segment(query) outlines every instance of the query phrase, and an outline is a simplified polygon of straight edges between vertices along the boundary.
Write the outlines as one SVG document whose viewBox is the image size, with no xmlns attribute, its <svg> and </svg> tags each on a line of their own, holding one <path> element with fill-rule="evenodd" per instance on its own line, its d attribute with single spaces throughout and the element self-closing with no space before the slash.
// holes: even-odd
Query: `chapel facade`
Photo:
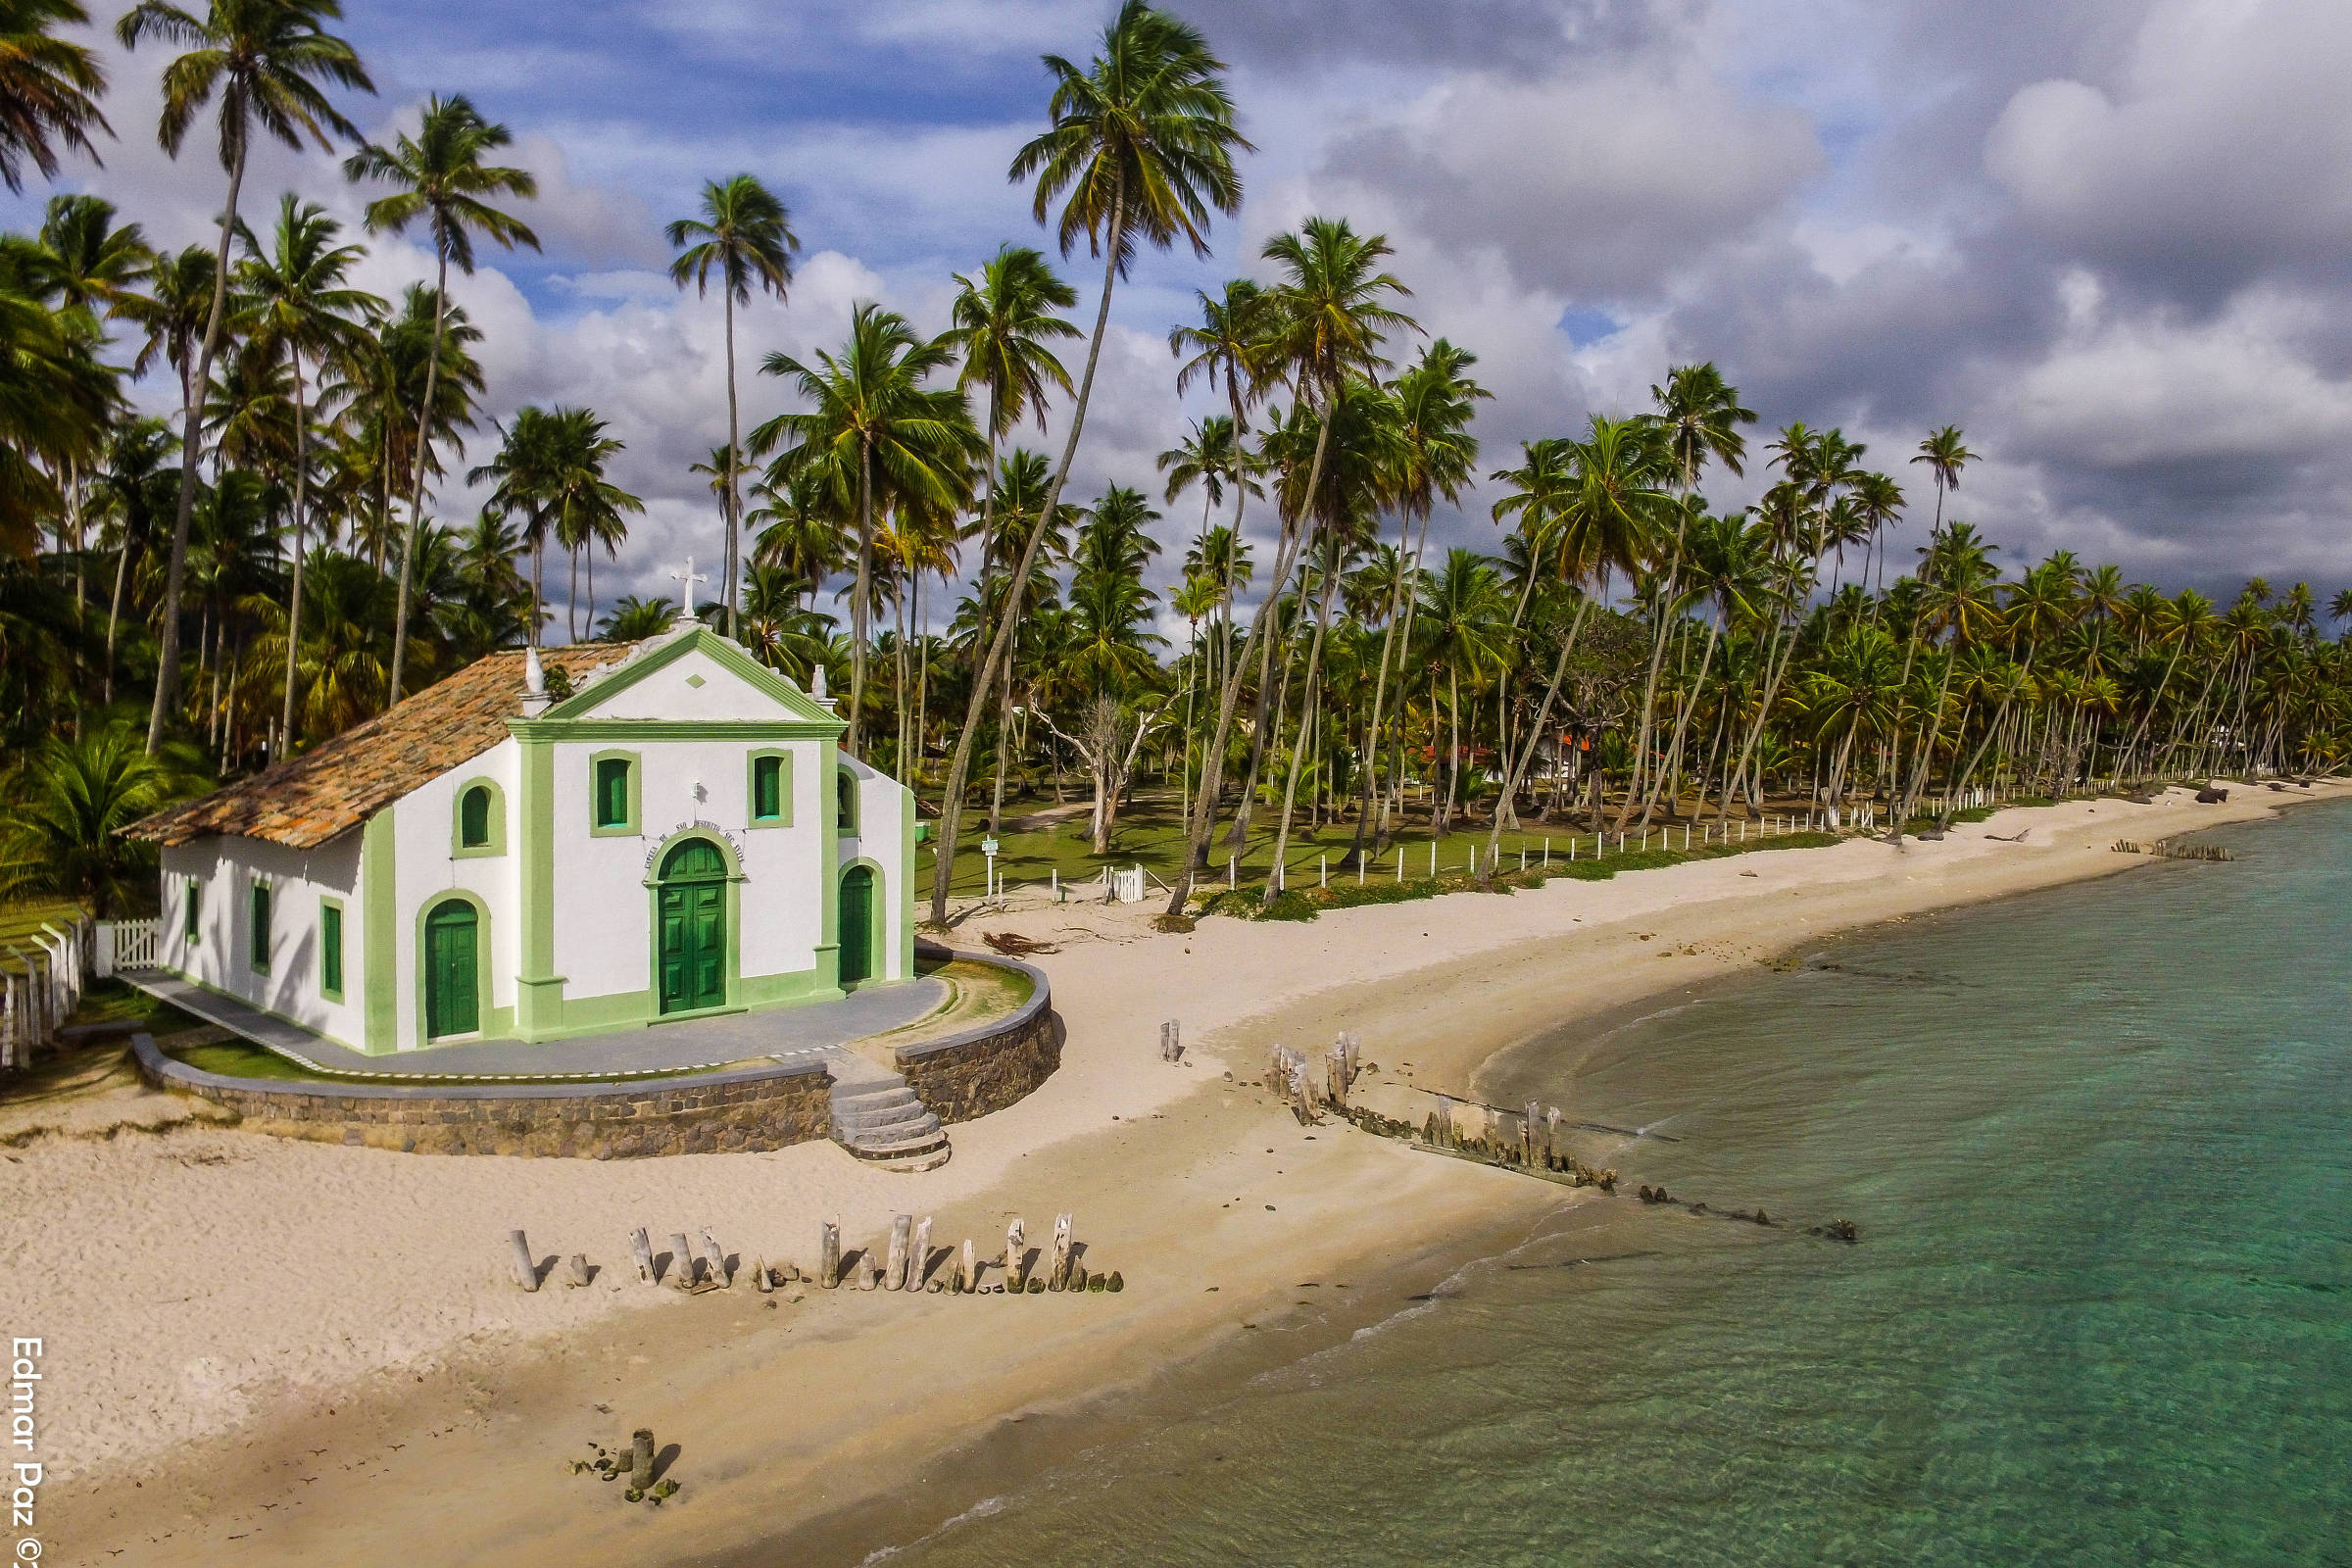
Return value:
<svg viewBox="0 0 2352 1568">
<path fill-rule="evenodd" d="M 163 847 L 158 966 L 354 1049 L 376 1054 L 479 1039 L 547 1041 L 717 1013 L 840 998 L 847 989 L 913 977 L 912 872 L 917 832 L 912 792 L 839 750 L 846 723 L 832 709 L 707 626 L 687 620 L 646 643 L 495 653 L 300 758 L 139 823 L 130 831 Z"/>
</svg>

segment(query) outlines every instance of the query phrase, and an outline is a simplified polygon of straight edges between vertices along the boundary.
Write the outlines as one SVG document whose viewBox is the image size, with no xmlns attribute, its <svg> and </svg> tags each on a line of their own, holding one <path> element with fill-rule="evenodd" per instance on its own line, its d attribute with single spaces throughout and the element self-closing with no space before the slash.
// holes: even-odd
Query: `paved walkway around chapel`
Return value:
<svg viewBox="0 0 2352 1568">
<path fill-rule="evenodd" d="M 942 1006 L 950 998 L 949 986 L 935 977 L 859 989 L 837 1001 L 716 1015 L 553 1042 L 474 1041 L 373 1056 L 354 1051 L 245 1004 L 156 970 L 124 970 L 118 977 L 184 1012 L 204 1019 L 318 1072 L 379 1082 L 415 1079 L 514 1082 L 553 1079 L 618 1079 L 706 1070 L 764 1059 L 791 1061 L 812 1056 L 857 1057 L 845 1048 L 854 1042 L 906 1027 Z"/>
</svg>

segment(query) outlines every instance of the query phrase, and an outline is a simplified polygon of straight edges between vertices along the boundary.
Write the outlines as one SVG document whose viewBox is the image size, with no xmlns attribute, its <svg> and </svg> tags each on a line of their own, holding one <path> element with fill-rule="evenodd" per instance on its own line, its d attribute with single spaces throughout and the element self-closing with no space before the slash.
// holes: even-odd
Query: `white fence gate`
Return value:
<svg viewBox="0 0 2352 1568">
<path fill-rule="evenodd" d="M 106 978 L 122 969 L 152 967 L 158 960 L 160 919 L 97 922 L 93 956 L 93 970 L 96 977 Z"/>
</svg>

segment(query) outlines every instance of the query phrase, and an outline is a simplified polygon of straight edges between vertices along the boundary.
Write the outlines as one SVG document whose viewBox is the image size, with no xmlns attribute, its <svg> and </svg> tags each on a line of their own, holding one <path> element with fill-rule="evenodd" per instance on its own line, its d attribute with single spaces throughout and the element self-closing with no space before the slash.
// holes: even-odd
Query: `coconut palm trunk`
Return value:
<svg viewBox="0 0 2352 1568">
<path fill-rule="evenodd" d="M 296 454 L 294 491 L 292 505 L 294 537 L 280 729 L 277 753 L 270 759 L 273 764 L 293 748 L 296 675 L 302 613 L 306 548 L 307 448 L 308 426 L 305 384 L 300 352 L 290 340 L 288 346 L 295 391 Z"/>
<path fill-rule="evenodd" d="M 1282 866 L 1287 849 L 1299 777 L 1305 761 L 1311 717 L 1316 710 L 1316 682 L 1338 580 L 1336 540 L 1326 544 L 1326 567 L 1314 633 L 1311 641 L 1302 685 L 1302 714 L 1298 733 L 1294 743 L 1271 868 L 1264 901 L 1270 905 L 1280 891 Z"/>
<path fill-rule="evenodd" d="M 739 638 L 739 596 L 740 500 L 737 471 L 741 447 L 735 343 L 735 290 L 731 286 L 723 290 L 724 341 L 727 365 L 728 439 L 724 498 L 725 546 L 724 551 L 726 634 L 730 638 Z"/>
<path fill-rule="evenodd" d="M 1059 498 L 1072 466 L 1088 410 L 1122 252 L 1126 211 L 1123 184 L 1114 190 L 1107 235 L 1102 296 L 1062 458 L 1007 588 L 1005 603 L 974 682 L 973 691 L 945 783 L 939 846 L 935 856 L 930 920 L 944 926 L 961 813 L 961 796 L 968 773 L 972 747 L 988 696 L 1005 662 L 1027 584 L 1041 544 L 1050 536 Z"/>
<path fill-rule="evenodd" d="M 416 543 L 420 517 L 421 494 L 429 454 L 429 434 L 445 329 L 448 249 L 446 243 L 436 242 L 437 268 L 433 332 L 417 424 L 416 461 L 413 469 L 410 514 L 403 545 L 397 594 L 387 710 L 402 699 Z"/>
<path fill-rule="evenodd" d="M 246 145 L 240 137 L 231 162 L 228 187 L 216 253 L 214 296 L 194 373 L 187 379 L 183 408 L 181 477 L 166 580 L 158 667 L 145 751 L 152 758 L 160 750 L 165 720 L 177 697 L 180 645 L 180 609 L 186 574 L 186 561 L 202 447 L 198 399 L 207 385 L 224 323 L 231 241 L 235 230 L 238 200 L 246 165 Z"/>
</svg>

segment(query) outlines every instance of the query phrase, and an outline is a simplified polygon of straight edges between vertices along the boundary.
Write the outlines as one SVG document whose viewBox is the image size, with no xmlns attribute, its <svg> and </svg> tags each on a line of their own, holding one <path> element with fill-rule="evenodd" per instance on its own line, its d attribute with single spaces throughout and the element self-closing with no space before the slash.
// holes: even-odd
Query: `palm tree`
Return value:
<svg viewBox="0 0 2352 1568">
<path fill-rule="evenodd" d="M 577 641 L 576 602 L 577 598 L 576 564 L 579 552 L 589 553 L 591 596 L 590 614 L 593 627 L 593 546 L 602 543 L 612 558 L 627 534 L 626 515 L 644 512 L 641 498 L 620 489 L 607 477 L 607 464 L 624 450 L 624 444 L 607 434 L 607 423 L 585 408 L 557 407 L 548 416 L 543 467 L 538 475 L 538 496 L 558 542 L 574 551 L 575 578 L 567 606 L 567 624 Z"/>
<path fill-rule="evenodd" d="M 1910 462 L 1928 465 L 1936 489 L 1936 501 L 1930 541 L 1922 554 L 1931 568 L 1938 559 L 1942 539 L 1941 516 L 1946 494 L 1957 487 L 1963 468 L 1978 456 L 1966 447 L 1959 427 L 1948 425 L 1929 433 Z M 1907 786 L 1890 816 L 1890 842 L 1901 843 L 1914 789 Z M 1915 614 L 1911 637 L 1906 645 L 1905 679 L 1907 683 L 1911 652 L 1918 644 L 1921 627 Z M 1933 745 L 1923 742 L 1917 775 L 1923 780 Z M 1901 732 L 1899 718 L 1895 731 L 1894 752 L 1899 764 Z"/>
<path fill-rule="evenodd" d="M 150 36 L 187 48 L 164 72 L 159 142 L 174 159 L 197 114 L 219 95 L 219 153 L 229 179 L 214 257 L 213 297 L 189 386 L 201 389 L 209 379 L 225 318 L 231 240 L 237 225 L 238 198 L 255 128 L 299 152 L 306 136 L 329 152 L 335 135 L 358 140 L 359 132 L 328 101 L 320 80 L 370 93 L 374 87 L 350 43 L 322 29 L 342 15 L 339 0 L 211 0 L 203 19 L 165 0 L 140 0 L 117 23 L 117 37 L 130 50 Z M 164 599 L 160 659 L 146 745 L 150 757 L 160 748 L 165 715 L 177 696 L 180 602 L 202 443 L 192 418 L 182 432 L 182 475 Z"/>
<path fill-rule="evenodd" d="M 1551 553 L 1555 579 L 1581 589 L 1620 571 L 1630 575 L 1653 553 L 1674 504 L 1665 487 L 1673 477 L 1672 454 L 1652 438 L 1652 429 L 1638 419 L 1614 419 L 1595 415 L 1587 437 L 1576 445 L 1572 460 L 1573 483 L 1552 506 L 1556 536 Z M 1506 769 L 1502 799 L 1513 799 L 1542 738 L 1592 600 L 1581 599 L 1522 748 Z M 1498 808 L 1490 838 L 1490 861 L 1498 840 L 1502 813 Z"/>
<path fill-rule="evenodd" d="M 115 653 L 123 593 L 133 556 L 149 546 L 155 520 L 166 509 L 165 489 L 172 481 L 164 468 L 178 442 L 164 419 L 148 417 L 122 420 L 112 430 L 105 461 L 94 476 L 100 513 L 113 523 L 117 533 L 118 557 L 108 618 L 102 704 L 112 706 L 116 663 Z"/>
<path fill-rule="evenodd" d="M 779 352 L 765 358 L 762 373 L 792 377 L 799 394 L 813 406 L 808 412 L 781 415 L 753 431 L 749 450 L 762 455 L 790 435 L 796 443 L 779 457 L 769 479 L 772 488 L 805 471 L 821 476 L 844 501 L 855 499 L 858 531 L 853 614 L 853 655 L 848 748 L 858 755 L 867 661 L 876 501 L 953 512 L 969 493 L 971 465 L 984 448 L 959 390 L 927 388 L 921 383 L 953 359 L 946 343 L 920 339 L 904 318 L 869 301 L 855 308 L 850 341 L 839 356 L 819 351 L 812 366 Z"/>
<path fill-rule="evenodd" d="M 113 134 L 95 100 L 106 88 L 106 74 L 86 46 L 51 36 L 59 28 L 87 25 L 87 11 L 77 0 L 0 0 L 0 179 L 12 193 L 21 192 L 24 166 L 28 162 L 44 177 L 53 179 L 61 168 L 60 149 L 81 150 L 96 158 L 90 130 Z"/>
<path fill-rule="evenodd" d="M 1360 801 L 1366 807 L 1372 802 L 1392 654 L 1399 647 L 1409 648 L 1418 597 L 1415 586 L 1436 500 L 1454 502 L 1474 474 L 1479 443 L 1469 433 L 1476 403 L 1492 395 L 1467 373 L 1478 357 L 1441 337 L 1424 348 L 1417 363 L 1399 376 L 1393 389 L 1398 420 L 1399 460 L 1391 486 L 1399 521 L 1399 555 L 1404 553 L 1406 532 L 1417 519 L 1420 530 L 1393 577 L 1374 693 Z M 1351 854 L 1362 859 L 1368 811 L 1360 810 Z M 1512 617 L 1515 627 L 1527 607 L 1524 594 Z M 1382 844 L 1385 849 L 1387 793 L 1383 793 Z"/>
<path fill-rule="evenodd" d="M 248 254 L 237 270 L 239 315 L 258 351 L 283 351 L 291 372 L 293 396 L 292 568 L 288 610 L 288 653 L 284 672 L 280 735 L 290 739 L 294 732 L 295 650 L 300 644 L 306 543 L 311 414 L 304 374 L 304 357 L 355 365 L 371 347 L 371 331 L 387 313 L 382 299 L 344 285 L 348 272 L 365 254 L 360 246 L 335 244 L 341 227 L 322 208 L 285 192 L 270 247 L 266 252 L 249 231 L 243 232 Z"/>
<path fill-rule="evenodd" d="M 952 327 L 941 339 L 964 357 L 958 387 L 981 383 L 987 390 L 988 479 L 981 515 L 981 594 L 985 600 L 993 554 L 994 501 L 999 443 L 1027 414 L 1044 432 L 1048 392 L 1056 386 L 1065 396 L 1073 390 L 1069 376 L 1048 342 L 1081 336 L 1080 329 L 1056 313 L 1076 305 L 1076 291 L 1054 273 L 1040 251 L 1006 244 L 982 268 L 979 281 L 956 273 L 960 289 L 952 306 Z"/>
<path fill-rule="evenodd" d="M 677 606 L 664 596 L 647 601 L 631 594 L 621 597 L 596 631 L 599 640 L 610 643 L 635 643 L 660 635 L 671 624 L 676 615 Z"/>
<path fill-rule="evenodd" d="M 722 285 L 729 415 L 727 453 L 740 452 L 734 322 L 736 305 L 749 305 L 755 285 L 783 300 L 792 279 L 792 253 L 800 249 L 786 206 L 754 175 L 744 172 L 722 181 L 708 181 L 702 194 L 703 218 L 674 220 L 664 230 L 668 244 L 685 249 L 671 264 L 670 276 L 681 289 L 690 281 L 705 295 L 712 270 L 718 271 Z M 725 531 L 723 563 L 724 604 L 730 637 L 738 631 L 740 505 L 734 465 L 728 466 L 722 501 Z"/>
<path fill-rule="evenodd" d="M 972 741 L 1012 642 L 1038 546 L 1054 532 L 1054 514 L 1077 452 L 1107 322 L 1114 283 L 1130 267 L 1139 239 L 1165 250 L 1181 236 L 1205 257 L 1211 209 L 1231 216 L 1240 208 L 1241 182 L 1231 161 L 1235 150 L 1252 150 L 1234 123 L 1232 103 L 1220 76 L 1225 67 L 1195 28 L 1141 0 L 1126 0 L 1103 35 L 1102 51 L 1085 71 L 1057 54 L 1044 59 L 1056 83 L 1050 104 L 1051 127 L 1017 152 L 1008 175 L 1015 180 L 1036 175 L 1033 215 L 1042 224 L 1055 199 L 1063 199 L 1056 234 L 1065 258 L 1082 237 L 1105 265 L 1098 314 L 1061 459 L 981 661 L 947 777 L 930 918 L 944 925 Z"/>
<path fill-rule="evenodd" d="M 122 830 L 201 784 L 178 768 L 143 754 L 135 730 L 105 727 L 72 741 L 52 738 L 1 792 L 12 804 L 0 821 L 0 899 L 42 895 L 72 899 L 103 920 L 136 908 L 153 885 L 154 848 L 124 839 Z"/>
<path fill-rule="evenodd" d="M 73 469 L 98 450 L 117 398 L 114 373 L 95 360 L 96 330 L 87 318 L 74 313 L 55 313 L 24 297 L 0 289 L 0 555 L 29 559 L 34 553 L 42 525 L 59 514 L 64 500 L 52 475 Z"/>
<path fill-rule="evenodd" d="M 536 180 L 526 170 L 482 164 L 482 157 L 512 142 L 508 127 L 484 121 L 465 95 L 427 100 L 416 137 L 402 133 L 390 150 L 366 142 L 343 165 L 351 180 L 379 179 L 406 187 L 369 204 L 365 217 L 370 232 L 404 232 L 412 221 L 423 220 L 430 231 L 436 259 L 434 328 L 424 391 L 418 411 L 409 521 L 400 569 L 387 707 L 401 699 L 416 538 L 425 474 L 451 262 L 469 276 L 474 269 L 472 234 L 477 231 L 509 250 L 520 245 L 539 250 L 538 238 L 526 224 L 490 204 L 494 197 L 535 198 Z"/>
<path fill-rule="evenodd" d="M 1383 340 L 1394 332 L 1419 329 L 1411 318 L 1386 302 L 1391 297 L 1408 297 L 1411 290 L 1378 265 L 1394 252 L 1384 235 L 1358 235 L 1346 220 L 1310 216 L 1297 232 L 1284 232 L 1268 242 L 1261 254 L 1283 270 L 1269 313 L 1267 360 L 1292 376 L 1298 407 L 1316 412 L 1316 440 L 1300 491 L 1304 505 L 1285 512 L 1291 537 L 1279 547 L 1274 581 L 1286 580 L 1290 564 L 1280 551 L 1301 549 L 1322 517 L 1323 478 L 1343 390 L 1351 378 L 1371 376 L 1388 364 L 1380 353 Z M 1307 663 L 1306 690 L 1313 691 L 1333 597 L 1333 581 L 1326 581 Z M 1277 844 L 1276 866 L 1287 842 L 1301 756 L 1295 742 Z M 1238 685 L 1230 672 L 1210 752 L 1212 770 L 1230 722 Z M 1262 604 L 1250 635 L 1254 641 L 1269 612 Z M 1266 899 L 1277 896 L 1279 875 L 1268 878 Z M 1189 895 L 1190 869 L 1178 885 Z M 1327 577 L 1336 577 L 1335 562 L 1327 564 Z"/>
<path fill-rule="evenodd" d="M 1741 475 L 1746 443 L 1738 426 L 1756 421 L 1756 414 L 1740 403 L 1737 389 L 1728 384 L 1712 362 L 1671 368 L 1664 386 L 1653 385 L 1651 393 L 1658 410 L 1655 419 L 1665 433 L 1679 481 L 1679 493 L 1687 504 L 1695 489 L 1699 471 L 1709 458 L 1717 459 L 1734 476 Z M 1625 814 L 1630 814 L 1635 793 L 1642 788 L 1650 753 L 1657 683 L 1682 563 L 1684 522 L 1691 514 L 1688 505 L 1678 510 L 1674 541 L 1657 593 L 1648 664 Z M 1654 789 L 1643 808 L 1642 825 L 1646 826 L 1655 799 Z"/>
</svg>

